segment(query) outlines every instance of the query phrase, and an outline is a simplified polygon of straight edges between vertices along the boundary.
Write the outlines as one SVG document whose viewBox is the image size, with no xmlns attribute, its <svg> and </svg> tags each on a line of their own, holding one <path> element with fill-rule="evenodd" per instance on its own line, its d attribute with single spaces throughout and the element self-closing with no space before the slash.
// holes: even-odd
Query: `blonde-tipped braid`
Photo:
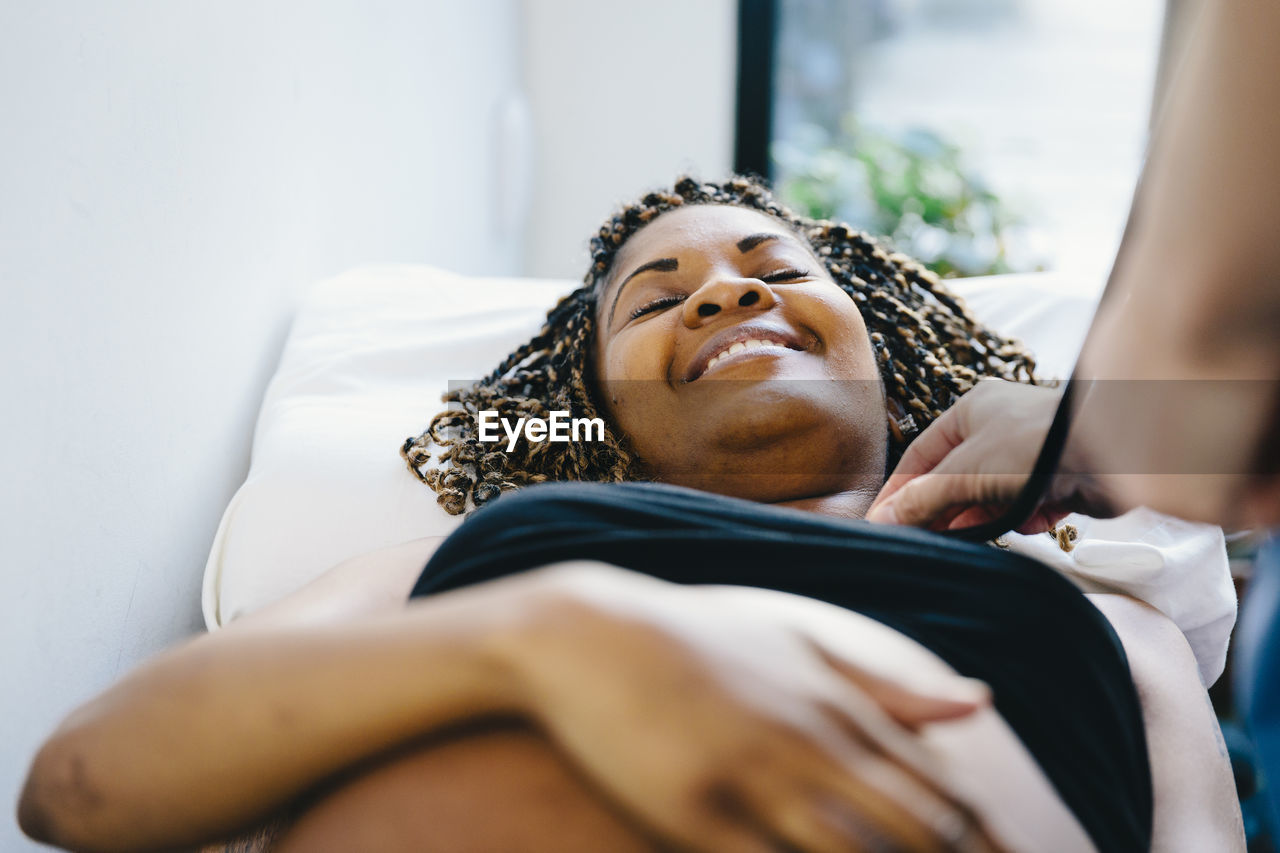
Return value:
<svg viewBox="0 0 1280 853">
<path fill-rule="evenodd" d="M 785 222 L 809 243 L 836 283 L 853 298 L 864 318 L 880 368 L 889 405 L 890 460 L 895 461 L 912 439 L 984 375 L 1034 383 L 1034 359 L 1023 346 L 982 326 L 933 273 L 906 256 L 885 251 L 873 238 L 844 224 L 800 218 L 776 201 L 766 186 L 748 177 L 734 177 L 720 185 L 683 177 L 669 190 L 653 192 L 617 211 L 590 240 L 591 264 L 582 285 L 552 308 L 540 334 L 510 354 L 490 375 L 469 388 L 451 390 L 444 398 L 451 406 L 436 415 L 422 434 L 404 441 L 401 452 L 411 470 L 438 494 L 438 501 L 449 512 L 457 515 L 510 489 L 542 481 L 569 480 L 612 482 L 646 479 L 643 466 L 595 398 L 591 370 L 597 294 L 603 289 L 619 249 L 636 232 L 664 212 L 691 204 L 722 204 L 757 210 Z M 508 454 L 505 443 L 478 442 L 477 412 L 496 409 L 502 417 L 548 417 L 551 411 L 568 411 L 571 417 L 602 418 L 607 426 L 604 442 L 521 442 Z"/>
</svg>

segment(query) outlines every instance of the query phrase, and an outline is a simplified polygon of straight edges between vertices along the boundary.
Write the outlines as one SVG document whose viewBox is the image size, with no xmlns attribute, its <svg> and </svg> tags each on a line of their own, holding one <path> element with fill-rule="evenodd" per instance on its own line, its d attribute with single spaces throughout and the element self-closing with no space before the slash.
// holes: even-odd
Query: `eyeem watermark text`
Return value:
<svg viewBox="0 0 1280 853">
<path fill-rule="evenodd" d="M 478 414 L 479 442 L 499 442 L 502 438 L 498 429 L 500 425 L 507 438 L 507 451 L 511 452 L 522 432 L 528 442 L 603 441 L 605 432 L 603 418 L 570 418 L 569 411 L 553 410 L 549 419 L 535 417 L 515 419 L 514 427 L 509 419 L 501 417 L 497 410 L 480 410 Z"/>
</svg>

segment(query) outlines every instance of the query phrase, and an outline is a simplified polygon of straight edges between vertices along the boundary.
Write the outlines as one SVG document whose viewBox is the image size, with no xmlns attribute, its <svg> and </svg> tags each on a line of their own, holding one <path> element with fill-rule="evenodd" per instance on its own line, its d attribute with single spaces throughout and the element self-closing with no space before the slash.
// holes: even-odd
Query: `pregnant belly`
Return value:
<svg viewBox="0 0 1280 853">
<path fill-rule="evenodd" d="M 275 849 L 284 853 L 300 851 L 496 851 L 654 851 L 662 847 L 578 772 L 556 747 L 530 726 L 504 722 L 431 739 L 399 751 L 348 776 L 304 811 Z M 1094 847 L 1020 741 L 995 710 L 986 709 L 963 720 L 925 726 L 919 736 L 941 760 L 951 790 L 972 807 L 1011 851 L 1094 851 Z M 795 620 L 836 652 L 845 647 L 856 660 L 870 659 L 883 675 L 926 684 L 931 676 L 950 671 L 946 664 L 919 644 L 875 621 L 827 603 L 785 593 L 752 588 L 722 587 L 716 593 L 757 609 L 762 619 Z"/>
<path fill-rule="evenodd" d="M 350 777 L 304 812 L 273 849 L 273 853 L 348 853 L 353 850 L 410 851 L 417 853 L 488 853 L 495 851 L 595 853 L 602 850 L 639 853 L 661 849 L 576 773 L 551 743 L 533 728 L 515 723 L 498 723 L 409 747 Z"/>
</svg>

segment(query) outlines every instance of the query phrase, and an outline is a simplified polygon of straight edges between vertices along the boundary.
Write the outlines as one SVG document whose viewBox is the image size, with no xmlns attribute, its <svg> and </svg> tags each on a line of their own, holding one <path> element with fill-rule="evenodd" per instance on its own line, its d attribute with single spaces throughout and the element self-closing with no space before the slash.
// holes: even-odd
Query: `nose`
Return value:
<svg viewBox="0 0 1280 853">
<path fill-rule="evenodd" d="M 723 312 L 749 311 L 754 312 L 767 311 L 777 303 L 771 288 L 758 279 L 717 277 L 707 281 L 683 303 L 683 321 L 688 328 L 695 328 Z"/>
</svg>

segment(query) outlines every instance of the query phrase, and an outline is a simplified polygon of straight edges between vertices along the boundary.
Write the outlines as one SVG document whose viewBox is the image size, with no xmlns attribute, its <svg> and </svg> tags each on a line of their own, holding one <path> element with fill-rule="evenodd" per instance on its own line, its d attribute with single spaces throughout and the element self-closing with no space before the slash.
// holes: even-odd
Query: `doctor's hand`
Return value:
<svg viewBox="0 0 1280 853">
<path fill-rule="evenodd" d="M 1061 400 L 1062 390 L 992 379 L 982 381 L 931 424 L 910 445 L 867 513 L 867 521 L 943 530 L 970 526 L 997 519 L 1020 493 L 1032 471 Z M 1074 464 L 1069 446 L 1043 499 L 1030 519 L 1017 529 L 1024 534 L 1047 531 L 1072 511 L 1102 517 L 1114 514 L 1095 480 L 1081 473 L 1086 466 Z"/>
<path fill-rule="evenodd" d="M 948 791 L 939 759 L 913 733 L 923 724 L 968 716 L 990 703 L 985 687 L 953 673 L 910 688 L 869 671 L 795 622 L 764 616 L 721 588 L 674 585 L 600 563 L 584 562 L 547 567 L 554 595 L 506 645 L 530 713 L 578 768 L 668 844 L 695 851 L 1001 850 L 971 809 Z"/>
</svg>

